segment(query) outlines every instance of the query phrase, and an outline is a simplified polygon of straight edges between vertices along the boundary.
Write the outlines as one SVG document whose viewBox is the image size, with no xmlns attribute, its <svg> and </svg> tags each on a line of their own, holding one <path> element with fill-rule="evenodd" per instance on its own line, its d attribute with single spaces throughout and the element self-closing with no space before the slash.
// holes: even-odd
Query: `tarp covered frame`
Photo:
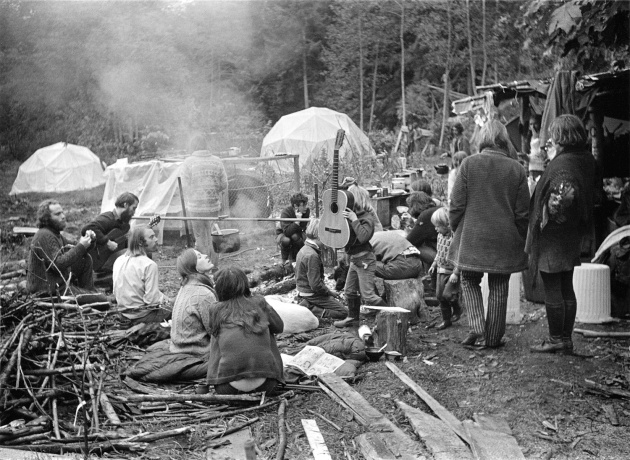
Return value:
<svg viewBox="0 0 630 460">
<path fill-rule="evenodd" d="M 339 151 L 339 158 L 347 160 L 365 155 L 375 155 L 367 136 L 352 120 L 348 115 L 326 108 L 312 107 L 311 108 L 283 116 L 264 138 L 261 150 L 261 157 L 267 157 L 288 154 L 298 154 L 301 168 L 307 166 L 324 151 L 327 155 L 331 163 L 332 161 L 337 130 L 341 129 L 345 130 L 345 139 Z"/>
<path fill-rule="evenodd" d="M 10 191 L 11 195 L 33 192 L 46 193 L 59 193 L 90 189 L 103 184 L 105 180 L 103 173 L 103 165 L 100 159 L 89 148 L 62 142 L 38 149 L 19 167 L 18 174 Z"/>
</svg>

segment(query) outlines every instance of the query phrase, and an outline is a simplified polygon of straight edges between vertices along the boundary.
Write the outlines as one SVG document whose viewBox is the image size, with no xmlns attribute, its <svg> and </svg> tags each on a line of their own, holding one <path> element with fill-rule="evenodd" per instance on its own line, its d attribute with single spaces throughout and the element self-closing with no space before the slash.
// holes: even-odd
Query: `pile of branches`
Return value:
<svg viewBox="0 0 630 460">
<path fill-rule="evenodd" d="M 124 357 L 130 352 L 144 351 L 130 343 L 130 337 L 137 332 L 133 329 L 121 330 L 117 321 L 118 312 L 107 302 L 86 303 L 80 296 L 66 296 L 46 299 L 14 295 L 2 298 L 0 308 L 0 432 L 0 444 L 11 448 L 48 453 L 87 452 L 99 454 L 110 451 L 144 452 L 150 442 L 191 432 L 202 425 L 207 434 L 206 441 L 237 431 L 257 421 L 258 417 L 248 418 L 250 412 L 263 410 L 281 403 L 294 394 L 289 392 L 277 398 L 265 400 L 264 394 L 225 396 L 210 394 L 197 394 L 195 385 L 189 384 L 176 391 L 169 391 L 137 382 L 129 378 L 120 381 L 121 367 L 125 366 Z M 163 431 L 134 433 L 130 429 L 153 423 Z M 254 406 L 243 408 L 243 404 Z"/>
<path fill-rule="evenodd" d="M 25 259 L 16 261 L 9 261 L 0 265 L 0 289 L 5 297 L 16 292 L 26 292 L 26 272 L 27 264 Z"/>
</svg>

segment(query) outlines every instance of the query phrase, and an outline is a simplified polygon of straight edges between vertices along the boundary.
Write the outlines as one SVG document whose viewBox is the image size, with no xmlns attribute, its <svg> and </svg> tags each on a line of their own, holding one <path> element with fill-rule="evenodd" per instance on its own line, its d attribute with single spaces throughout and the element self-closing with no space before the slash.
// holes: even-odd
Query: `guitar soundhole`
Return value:
<svg viewBox="0 0 630 460">
<path fill-rule="evenodd" d="M 330 209 L 333 214 L 335 214 L 337 213 L 339 208 L 338 209 L 338 204 L 335 202 L 330 204 Z"/>
</svg>

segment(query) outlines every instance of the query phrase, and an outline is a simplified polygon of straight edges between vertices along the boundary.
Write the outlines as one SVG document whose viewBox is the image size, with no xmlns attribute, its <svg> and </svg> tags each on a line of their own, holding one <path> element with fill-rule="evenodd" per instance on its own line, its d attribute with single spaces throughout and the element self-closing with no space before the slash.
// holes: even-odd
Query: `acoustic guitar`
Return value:
<svg viewBox="0 0 630 460">
<path fill-rule="evenodd" d="M 334 149 L 332 181 L 332 189 L 326 190 L 323 195 L 322 199 L 323 203 L 323 211 L 319 226 L 319 238 L 324 245 L 337 249 L 345 247 L 348 243 L 351 235 L 351 231 L 348 220 L 343 215 L 343 211 L 347 208 L 353 209 L 354 203 L 354 198 L 350 192 L 338 190 L 339 182 L 338 174 L 339 164 L 339 150 L 344 142 L 345 132 L 342 128 L 337 131 Z"/>
<path fill-rule="evenodd" d="M 89 250 L 90 255 L 92 256 L 93 266 L 93 271 L 99 271 L 105 264 L 111 255 L 125 248 L 126 248 L 127 238 L 130 231 L 124 231 L 121 229 L 116 228 L 107 233 L 106 235 L 109 240 L 117 243 L 118 247 L 116 250 L 112 251 L 108 248 L 106 244 L 102 245 L 97 245 Z M 149 228 L 153 228 L 161 222 L 161 215 L 154 215 L 149 221 L 147 225 Z"/>
</svg>

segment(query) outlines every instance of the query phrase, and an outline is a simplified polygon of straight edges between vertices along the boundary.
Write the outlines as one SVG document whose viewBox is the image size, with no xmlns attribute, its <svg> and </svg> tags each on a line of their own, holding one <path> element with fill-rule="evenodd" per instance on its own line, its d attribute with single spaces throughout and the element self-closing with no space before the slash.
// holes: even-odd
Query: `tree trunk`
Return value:
<svg viewBox="0 0 630 460">
<path fill-rule="evenodd" d="M 482 0 L 482 41 L 483 57 L 483 61 L 481 81 L 481 86 L 485 85 L 487 65 L 487 52 L 486 45 L 487 47 L 486 36 L 486 0 Z"/>
<path fill-rule="evenodd" d="M 466 0 L 466 9 L 467 31 L 468 46 L 469 54 L 469 58 L 471 90 L 471 95 L 474 95 L 476 93 L 475 70 L 473 51 L 472 40 L 472 35 L 470 23 L 470 0 Z"/>
<path fill-rule="evenodd" d="M 405 80 L 404 76 L 405 68 L 405 59 L 404 36 L 404 28 L 405 14 L 404 1 L 406 0 L 401 0 L 401 14 L 400 35 L 401 57 L 401 89 L 402 95 L 401 99 L 402 117 L 402 126 L 406 126 L 406 114 L 405 91 Z"/>
<path fill-rule="evenodd" d="M 376 95 L 377 73 L 379 57 L 379 41 L 376 44 L 376 52 L 375 56 L 373 73 L 372 86 L 372 95 L 370 112 L 370 116 L 368 130 L 368 137 L 371 132 L 374 117 L 375 101 Z"/>
<path fill-rule="evenodd" d="M 363 130 L 364 121 L 363 110 L 364 93 L 363 70 L 363 51 L 362 28 L 362 19 L 359 11 L 359 76 L 360 93 L 359 102 L 359 112 L 360 128 L 362 132 Z"/>
<path fill-rule="evenodd" d="M 305 28 L 302 29 L 303 39 L 303 76 L 304 98 L 304 103 L 305 109 L 309 108 L 308 82 L 307 73 L 307 46 L 306 33 Z"/>
<path fill-rule="evenodd" d="M 450 0 L 446 0 L 447 8 L 447 56 L 444 77 L 444 90 L 443 111 L 443 115 L 439 146 L 442 147 L 444 142 L 445 132 L 449 114 L 450 84 L 449 76 L 450 68 L 452 33 L 451 10 Z"/>
</svg>

